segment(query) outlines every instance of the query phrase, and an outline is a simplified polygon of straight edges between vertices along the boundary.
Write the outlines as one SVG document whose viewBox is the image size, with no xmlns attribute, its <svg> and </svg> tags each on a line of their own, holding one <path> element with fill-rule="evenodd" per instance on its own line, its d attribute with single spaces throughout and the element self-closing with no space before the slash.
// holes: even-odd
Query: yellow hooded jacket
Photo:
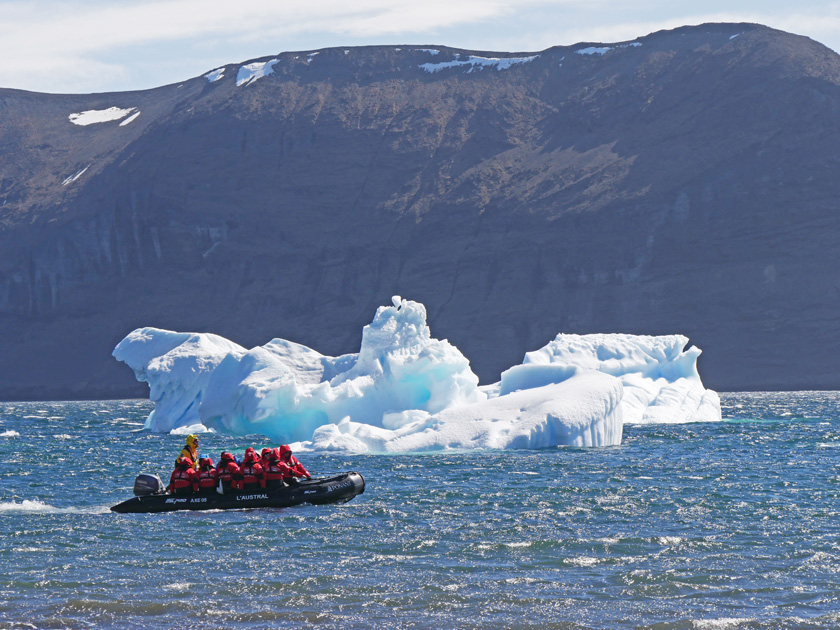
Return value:
<svg viewBox="0 0 840 630">
<path fill-rule="evenodd" d="M 177 457 L 175 461 L 176 465 L 183 456 L 189 457 L 193 464 L 193 469 L 198 471 L 198 456 L 197 452 L 198 440 L 197 435 L 191 434 L 186 437 L 186 444 Z"/>
</svg>

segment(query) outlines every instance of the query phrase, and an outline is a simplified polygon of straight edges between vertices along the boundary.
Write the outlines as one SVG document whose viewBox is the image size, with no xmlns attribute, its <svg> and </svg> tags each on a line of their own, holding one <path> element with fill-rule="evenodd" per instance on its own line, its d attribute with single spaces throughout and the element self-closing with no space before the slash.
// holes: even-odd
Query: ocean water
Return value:
<svg viewBox="0 0 840 630">
<path fill-rule="evenodd" d="M 840 392 L 724 394 L 724 421 L 720 423 L 626 427 L 622 446 L 609 448 L 380 456 L 300 455 L 315 476 L 355 469 L 366 477 L 367 492 L 346 504 L 246 511 L 116 515 L 107 508 L 129 496 L 137 472 L 157 472 L 166 480 L 183 438 L 144 432 L 142 422 L 151 408 L 149 402 L 0 403 L 0 628 L 494 628 L 807 629 L 840 627 Z M 210 434 L 201 446 L 216 459 L 220 450 L 268 445 L 258 435 L 242 439 Z"/>
</svg>

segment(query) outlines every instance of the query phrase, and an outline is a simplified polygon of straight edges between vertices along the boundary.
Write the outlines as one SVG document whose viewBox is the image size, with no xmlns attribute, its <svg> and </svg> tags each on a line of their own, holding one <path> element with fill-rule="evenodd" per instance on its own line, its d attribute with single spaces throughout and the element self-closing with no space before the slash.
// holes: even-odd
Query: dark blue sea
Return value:
<svg viewBox="0 0 840 630">
<path fill-rule="evenodd" d="M 183 437 L 151 434 L 142 429 L 149 402 L 0 403 L 0 628 L 360 628 L 753 629 L 826 629 L 840 626 L 840 392 L 723 394 L 723 423 L 626 427 L 620 448 L 354 456 L 300 454 L 302 460 L 315 476 L 350 470 L 362 472 L 368 484 L 365 493 L 347 504 L 228 512 L 183 512 L 153 515 L 116 515 L 108 508 L 131 495 L 134 476 L 145 470 L 167 478 Z M 264 439 L 206 435 L 201 448 L 217 458 L 219 451 L 269 445 Z"/>
</svg>

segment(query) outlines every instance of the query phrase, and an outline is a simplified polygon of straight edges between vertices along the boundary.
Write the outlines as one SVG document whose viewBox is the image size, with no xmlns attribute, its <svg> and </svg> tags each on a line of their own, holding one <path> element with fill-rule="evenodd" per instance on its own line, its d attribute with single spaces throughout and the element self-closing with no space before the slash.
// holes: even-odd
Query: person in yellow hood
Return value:
<svg viewBox="0 0 840 630">
<path fill-rule="evenodd" d="M 186 436 L 186 443 L 176 459 L 176 466 L 183 456 L 190 459 L 194 470 L 197 470 L 198 466 L 198 450 L 199 442 L 198 438 L 194 433 Z"/>
</svg>

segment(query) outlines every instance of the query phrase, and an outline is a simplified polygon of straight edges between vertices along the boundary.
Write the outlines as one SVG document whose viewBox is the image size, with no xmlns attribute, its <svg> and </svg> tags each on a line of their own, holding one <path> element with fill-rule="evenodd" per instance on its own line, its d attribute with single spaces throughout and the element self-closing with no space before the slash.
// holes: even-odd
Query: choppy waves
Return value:
<svg viewBox="0 0 840 630">
<path fill-rule="evenodd" d="M 177 617 L 200 627 L 434 628 L 511 628 L 703 630 L 821 630 L 840 626 L 840 480 L 836 444 L 840 444 L 840 398 L 835 394 L 745 394 L 724 396 L 724 423 L 638 426 L 628 429 L 622 447 L 392 456 L 305 454 L 303 461 L 315 474 L 355 469 L 366 475 L 367 492 L 346 505 L 232 512 L 115 515 L 106 508 L 130 495 L 135 473 L 146 470 L 166 476 L 184 438 L 135 430 L 149 407 L 133 403 L 74 403 L 0 406 L 2 426 L 21 435 L 0 444 L 0 561 L 6 569 L 0 577 L 0 627 L 170 628 Z M 261 437 L 235 438 L 206 433 L 201 444 L 211 454 L 262 444 Z"/>
</svg>

